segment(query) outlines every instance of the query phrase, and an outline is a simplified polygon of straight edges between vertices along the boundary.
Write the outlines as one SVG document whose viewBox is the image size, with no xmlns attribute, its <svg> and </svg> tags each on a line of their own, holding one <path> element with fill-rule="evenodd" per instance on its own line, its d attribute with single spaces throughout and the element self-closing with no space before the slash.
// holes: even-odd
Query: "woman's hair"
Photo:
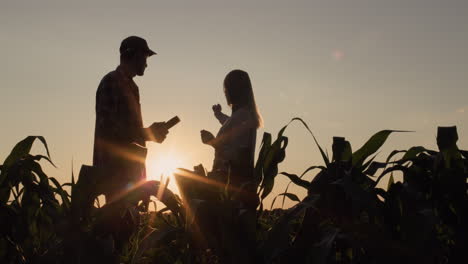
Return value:
<svg viewBox="0 0 468 264">
<path fill-rule="evenodd" d="M 257 128 L 263 126 L 263 120 L 259 112 L 256 104 L 250 79 L 248 73 L 244 71 L 240 70 L 233 70 L 227 74 L 224 80 L 224 90 L 227 102 L 231 107 L 236 106 L 241 107 L 245 107 L 252 113 L 255 120 Z"/>
</svg>

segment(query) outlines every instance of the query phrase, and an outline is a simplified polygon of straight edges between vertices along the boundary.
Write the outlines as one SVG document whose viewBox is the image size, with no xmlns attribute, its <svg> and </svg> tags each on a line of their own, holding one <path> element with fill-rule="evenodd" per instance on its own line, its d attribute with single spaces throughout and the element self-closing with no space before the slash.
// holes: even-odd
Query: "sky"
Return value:
<svg viewBox="0 0 468 264">
<path fill-rule="evenodd" d="M 345 136 L 356 151 L 373 134 L 384 129 L 410 130 L 415 132 L 391 135 L 379 156 L 382 161 L 390 151 L 420 145 L 436 150 L 436 126 L 458 126 L 460 148 L 468 149 L 468 0 L 355 0 L 223 1 L 217 0 L 173 1 L 48 1 L 0 0 L 0 124 L 0 160 L 4 160 L 16 143 L 29 135 L 43 135 L 48 142 L 56 168 L 43 164 L 47 174 L 69 183 L 73 164 L 75 175 L 82 164 L 92 164 L 96 89 L 102 77 L 118 65 L 120 41 L 131 34 L 143 37 L 158 55 L 149 58 L 145 76 L 134 78 L 140 89 L 142 111 L 145 125 L 179 116 L 182 122 L 172 129 L 163 144 L 148 143 L 149 153 L 147 161 L 149 176 L 157 180 L 167 162 L 186 168 L 202 163 L 207 169 L 211 168 L 214 151 L 201 143 L 199 131 L 205 129 L 216 133 L 220 126 L 212 114 L 211 105 L 220 103 L 228 114 L 221 81 L 230 70 L 241 69 L 249 73 L 258 105 L 266 125 L 258 131 L 257 149 L 264 131 L 274 134 L 293 117 L 301 117 L 307 122 L 320 143 L 331 153 L 332 136 Z M 309 166 L 324 164 L 311 137 L 302 126 L 293 123 L 286 132 L 290 142 L 286 159 L 280 166 L 280 171 L 299 174 Z M 273 193 L 265 204 L 268 208 L 272 198 L 283 191 L 288 180 L 278 175 Z M 299 186 L 289 189 L 301 197 L 306 193 Z M 38 143 L 32 150 L 36 153 L 44 153 Z M 286 208 L 294 204 L 288 201 Z M 175 188 L 173 181 L 169 186 Z"/>
</svg>

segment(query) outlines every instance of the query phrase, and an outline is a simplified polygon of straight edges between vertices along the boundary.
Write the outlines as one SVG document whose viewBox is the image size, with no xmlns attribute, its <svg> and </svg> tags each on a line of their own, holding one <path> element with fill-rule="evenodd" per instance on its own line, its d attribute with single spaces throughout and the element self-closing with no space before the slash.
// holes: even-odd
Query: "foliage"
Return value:
<svg viewBox="0 0 468 264">
<path fill-rule="evenodd" d="M 136 207 L 132 206 L 150 195 L 155 195 L 160 186 L 159 182 L 149 181 L 128 192 L 119 202 L 107 204 L 101 208 L 94 207 L 94 202 L 101 193 L 104 185 L 96 176 L 99 172 L 88 166 L 83 166 L 80 172 L 79 178 L 76 183 L 72 173 L 72 183 L 61 184 L 54 178 L 47 176 L 43 171 L 39 161 L 46 160 L 53 165 L 49 153 L 46 141 L 43 137 L 30 136 L 18 143 L 14 148 L 1 167 L 0 180 L 0 218 L 3 222 L 0 226 L 0 259 L 2 263 L 109 263 L 118 262 L 119 256 L 115 254 L 115 240 L 111 235 L 115 230 L 116 222 L 120 229 L 122 221 L 129 221 L 129 231 L 143 232 L 138 226 L 140 216 Z M 169 190 L 165 190 L 163 195 L 159 196 L 160 200 L 176 213 L 180 213 L 178 198 Z M 46 148 L 47 156 L 29 154 L 33 143 L 36 139 L 40 140 Z M 69 186 L 72 194 L 66 191 Z"/>
<path fill-rule="evenodd" d="M 158 181 L 149 181 L 132 189 L 118 202 L 96 206 L 96 198 L 103 193 L 106 187 L 99 177 L 103 172 L 88 166 L 82 166 L 77 182 L 72 172 L 71 183 L 60 184 L 56 179 L 47 176 L 42 170 L 41 161 L 52 163 L 45 138 L 39 137 L 27 137 L 16 145 L 0 167 L 0 259 L 2 263 L 312 263 L 468 263 L 466 253 L 468 242 L 468 197 L 467 190 L 468 168 L 468 151 L 460 150 L 457 145 L 458 135 L 455 127 L 439 127 L 437 139 L 438 151 L 418 146 L 391 152 L 385 161 L 376 161 L 376 153 L 391 134 L 405 131 L 384 130 L 375 134 L 360 148 L 353 152 L 351 144 L 342 137 L 333 137 L 332 158 L 328 156 L 304 121 L 295 117 L 291 122 L 301 122 L 309 132 L 323 159 L 324 165 L 312 165 L 300 174 L 277 171 L 279 164 L 285 160 L 288 139 L 284 134 L 289 124 L 282 128 L 274 140 L 270 133 L 265 133 L 254 169 L 254 178 L 259 204 L 257 210 L 247 208 L 241 199 L 245 185 L 239 191 L 229 184 L 217 184 L 200 164 L 193 171 L 181 170 L 176 177 L 182 197 L 177 196 Z M 272 191 L 277 177 L 287 177 L 290 181 L 283 192 L 275 197 L 273 201 L 289 199 L 298 203 L 289 209 L 265 210 L 263 201 Z M 142 202 L 151 194 L 166 206 L 155 212 L 147 212 Z M 46 148 L 46 155 L 32 155 L 29 150 L 37 139 Z M 288 190 L 292 184 L 305 188 L 308 194 L 302 199 Z M 379 182 L 388 178 L 387 189 L 381 188 Z M 311 181 L 304 178 L 316 171 Z"/>
<path fill-rule="evenodd" d="M 447 263 L 466 259 L 467 231 L 466 223 L 468 218 L 467 176 L 468 178 L 466 151 L 460 151 L 456 145 L 457 137 L 456 127 L 440 128 L 438 134 L 439 152 L 428 150 L 422 147 L 413 147 L 406 151 L 393 151 L 385 162 L 376 162 L 374 154 L 384 143 L 389 134 L 398 131 L 384 130 L 374 135 L 359 149 L 351 154 L 351 144 L 343 138 L 335 137 L 333 141 L 333 158 L 331 162 L 324 160 L 327 165 L 323 167 L 311 167 L 300 176 L 283 172 L 294 183 L 307 189 L 309 195 L 295 207 L 310 203 L 309 198 L 315 198 L 313 205 L 306 208 L 300 229 L 281 253 L 273 256 L 279 258 L 281 262 L 304 263 L 405 263 L 413 262 L 426 263 Z M 321 169 L 311 182 L 303 181 L 302 175 L 315 168 Z M 377 183 L 387 174 L 391 174 L 387 190 L 377 188 Z M 403 182 L 395 182 L 392 175 L 399 170 L 403 175 Z M 404 153 L 403 157 L 390 161 L 400 153 Z M 378 175 L 379 168 L 384 170 Z"/>
</svg>

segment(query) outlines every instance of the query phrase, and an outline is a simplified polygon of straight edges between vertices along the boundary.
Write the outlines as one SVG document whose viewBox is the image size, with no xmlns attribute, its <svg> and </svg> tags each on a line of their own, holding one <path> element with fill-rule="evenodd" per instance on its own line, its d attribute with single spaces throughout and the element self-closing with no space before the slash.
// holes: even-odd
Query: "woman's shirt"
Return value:
<svg viewBox="0 0 468 264">
<path fill-rule="evenodd" d="M 235 183 L 240 183 L 252 179 L 253 175 L 254 154 L 256 139 L 256 121 L 252 112 L 245 108 L 241 108 L 233 113 L 231 117 L 223 116 L 225 117 L 218 118 L 220 121 L 225 120 L 216 137 L 216 142 L 214 146 L 215 150 L 215 155 L 212 171 L 219 175 L 226 180 L 227 174 L 230 170 L 231 174 L 230 182 Z"/>
</svg>

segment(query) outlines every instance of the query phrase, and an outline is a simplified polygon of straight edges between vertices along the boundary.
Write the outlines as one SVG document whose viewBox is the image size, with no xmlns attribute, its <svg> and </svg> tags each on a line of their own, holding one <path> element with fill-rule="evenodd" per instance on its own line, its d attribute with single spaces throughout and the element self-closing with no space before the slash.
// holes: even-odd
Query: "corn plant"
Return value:
<svg viewBox="0 0 468 264">
<path fill-rule="evenodd" d="M 465 226 L 467 213 L 467 188 L 466 151 L 460 151 L 456 145 L 456 128 L 439 128 L 438 139 L 439 152 L 428 150 L 422 147 L 413 147 L 406 151 L 393 151 L 385 162 L 375 162 L 373 154 L 382 146 L 389 135 L 398 131 L 387 130 L 381 131 L 374 135 L 359 149 L 353 153 L 350 144 L 343 138 L 335 137 L 333 141 L 333 157 L 331 162 L 317 143 L 326 166 L 312 166 L 299 176 L 283 172 L 292 182 L 307 189 L 308 195 L 295 206 L 287 211 L 273 227 L 270 236 L 265 245 L 266 262 L 272 261 L 302 263 L 392 263 L 397 262 L 446 263 L 465 258 L 467 230 Z M 377 183 L 385 176 L 399 170 L 403 175 L 403 182 L 395 182 L 392 175 L 386 190 L 377 187 Z M 302 222 L 292 238 L 289 227 L 291 220 L 299 218 L 304 210 Z M 320 170 L 311 181 L 305 181 L 302 177 L 312 170 Z M 281 196 L 298 200 L 296 196 L 286 191 Z M 404 153 L 403 157 L 394 161 L 390 160 L 400 153 Z"/>
<path fill-rule="evenodd" d="M 160 188 L 160 183 L 156 181 L 148 181 L 126 194 L 119 202 L 107 204 L 101 208 L 96 208 L 93 203 L 100 194 L 105 183 L 100 176 L 98 171 L 88 166 L 83 166 L 76 183 L 72 173 L 72 183 L 61 184 L 54 178 L 48 177 L 42 169 L 40 161 L 45 160 L 53 165 L 45 138 L 37 136 L 29 136 L 17 144 L 1 166 L 0 177 L 0 218 L 3 222 L 0 226 L 0 259 L 5 263 L 111 263 L 118 262 L 120 252 L 115 251 L 115 240 L 112 236 L 115 230 L 113 223 L 119 222 L 122 216 L 134 215 L 138 219 L 139 214 L 133 205 L 151 195 L 155 196 Z M 165 190 L 163 194 L 158 197 L 174 214 L 180 217 L 180 203 L 176 196 L 169 190 Z M 35 140 L 40 140 L 46 150 L 46 155 L 31 155 L 30 151 Z M 137 227 L 139 221 L 133 221 L 131 231 L 141 231 Z M 71 195 L 66 191 L 66 187 L 71 187 Z"/>
<path fill-rule="evenodd" d="M 213 181 L 202 166 L 196 166 L 193 171 L 184 171 L 192 177 L 175 175 L 181 194 L 181 199 L 159 181 L 148 181 L 125 194 L 120 201 L 96 207 L 95 199 L 105 192 L 106 184 L 102 177 L 103 171 L 83 164 L 76 180 L 73 174 L 70 183 L 62 184 L 42 171 L 41 162 L 45 161 L 53 165 L 45 139 L 41 137 L 27 137 L 16 145 L 0 167 L 0 263 L 314 263 L 467 263 L 468 217 L 468 151 L 460 150 L 457 145 L 458 135 L 455 127 L 440 127 L 437 136 L 438 151 L 418 146 L 403 150 L 392 151 L 384 161 L 376 161 L 376 154 L 391 134 L 404 131 L 384 130 L 374 134 L 359 150 L 353 151 L 351 143 L 342 137 L 333 137 L 332 157 L 328 156 L 304 121 L 296 117 L 291 122 L 300 121 L 310 133 L 323 159 L 323 165 L 312 165 L 299 175 L 278 171 L 278 165 L 285 160 L 288 139 L 284 134 L 289 124 L 281 128 L 275 140 L 269 132 L 264 134 L 257 160 L 254 167 L 254 178 L 259 204 L 257 212 L 253 212 L 244 206 L 239 196 L 242 192 L 229 185 L 229 173 L 227 184 Z M 271 193 L 278 176 L 287 177 L 290 181 L 283 193 L 273 198 L 273 202 L 289 199 L 298 203 L 289 209 L 265 210 L 264 200 Z M 155 212 L 143 212 L 135 205 L 152 195 L 167 206 Z M 34 141 L 40 141 L 45 147 L 46 155 L 32 155 L 30 151 Z M 292 183 L 308 190 L 303 200 L 288 190 Z M 388 177 L 387 189 L 380 188 L 378 184 Z M 304 178 L 311 172 L 316 172 L 311 181 Z M 397 171 L 402 177 L 402 181 L 396 181 L 394 175 Z"/>
</svg>

